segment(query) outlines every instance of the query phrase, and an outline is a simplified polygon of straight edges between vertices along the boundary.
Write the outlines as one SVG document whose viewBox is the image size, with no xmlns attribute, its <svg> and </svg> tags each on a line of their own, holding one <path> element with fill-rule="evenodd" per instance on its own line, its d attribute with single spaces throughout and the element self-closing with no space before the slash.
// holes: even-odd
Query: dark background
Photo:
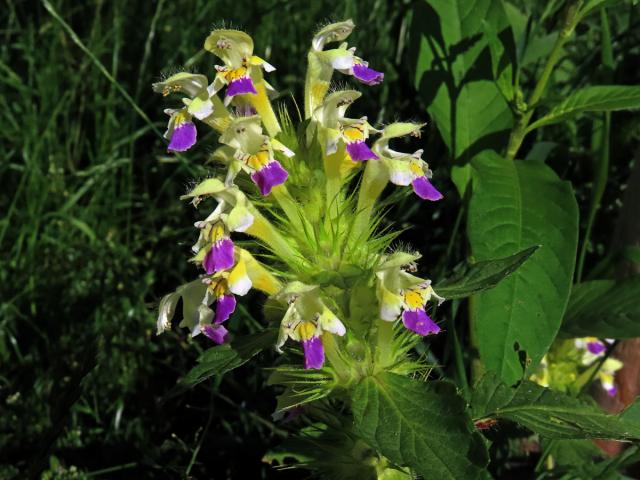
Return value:
<svg viewBox="0 0 640 480">
<path fill-rule="evenodd" d="M 201 0 L 177 1 L 88 0 L 83 2 L 51 0 L 52 13 L 39 1 L 6 1 L 0 14 L 0 478 L 36 476 L 44 469 L 46 478 L 306 478 L 305 471 L 275 470 L 260 459 L 285 436 L 290 425 L 272 420 L 275 392 L 266 385 L 263 369 L 275 353 L 267 352 L 223 378 L 205 383 L 182 395 L 166 398 L 176 381 L 192 367 L 207 339 L 191 339 L 181 330 L 155 337 L 155 308 L 160 297 L 197 274 L 186 262 L 196 212 L 177 199 L 190 182 L 210 172 L 203 162 L 215 146 L 215 136 L 201 129 L 199 146 L 180 158 L 166 154 L 165 144 L 154 131 L 165 131 L 164 101 L 149 86 L 164 74 L 187 68 L 213 78 L 215 58 L 201 49 L 210 28 L 224 25 L 241 28 L 253 35 L 257 53 L 278 68 L 268 79 L 280 91 L 280 99 L 293 108 L 292 95 L 301 103 L 307 53 L 314 30 L 328 21 L 352 18 L 358 27 L 348 40 L 373 67 L 386 73 L 382 86 L 361 88 L 364 97 L 350 111 L 351 116 L 367 115 L 375 125 L 401 119 L 428 122 L 425 106 L 414 89 L 411 67 L 416 53 L 407 50 L 412 11 L 416 3 L 408 0 L 345 1 Z M 390 207 L 389 219 L 407 230 L 400 239 L 423 252 L 424 266 L 436 280 L 467 257 L 464 230 L 450 238 L 461 202 L 449 178 L 447 152 L 432 122 L 421 138 L 405 148 L 423 148 L 446 199 L 433 206 L 406 194 Z M 622 113 L 613 116 L 610 178 L 593 234 L 593 246 L 586 259 L 589 268 L 605 257 L 638 140 L 638 115 Z M 590 131 L 579 121 L 543 133 L 553 147 L 547 162 L 564 178 L 572 181 L 582 209 L 586 212 L 591 185 Z M 625 2 L 610 14 L 616 68 L 610 73 L 611 83 L 638 84 L 640 63 L 638 17 Z M 603 75 L 598 54 L 598 18 L 581 25 L 569 46 L 557 85 L 565 89 L 583 84 L 586 78 Z M 230 323 L 233 330 L 251 332 L 260 329 L 262 296 L 253 292 Z M 434 349 L 447 370 L 447 341 L 444 335 Z M 514 2 L 529 15 L 537 16 L 535 2 Z M 534 80 L 536 65 L 522 81 L 526 87 Z M 557 16 L 551 15 L 545 25 L 551 31 L 556 26 Z M 522 147 L 525 155 L 535 137 Z"/>
</svg>

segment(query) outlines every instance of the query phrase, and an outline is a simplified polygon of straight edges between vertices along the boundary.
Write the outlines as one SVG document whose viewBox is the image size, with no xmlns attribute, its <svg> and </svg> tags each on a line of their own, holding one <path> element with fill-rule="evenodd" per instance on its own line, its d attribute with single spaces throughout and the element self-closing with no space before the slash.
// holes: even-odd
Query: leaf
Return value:
<svg viewBox="0 0 640 480">
<path fill-rule="evenodd" d="M 487 150 L 473 159 L 473 192 L 470 202 L 468 218 L 468 232 L 473 254 L 479 262 L 510 255 L 532 245 L 541 245 L 537 253 L 516 271 L 494 288 L 478 295 L 472 303 L 473 328 L 481 359 L 489 370 L 495 371 L 508 384 L 514 384 L 523 374 L 517 349 L 526 351 L 535 367 L 551 344 L 559 328 L 568 300 L 573 273 L 577 245 L 578 209 L 570 184 L 560 180 L 550 168 L 539 162 L 508 161 Z"/>
<path fill-rule="evenodd" d="M 555 106 L 545 115 L 531 124 L 527 129 L 527 133 L 542 126 L 553 124 L 584 112 L 611 111 L 620 110 L 635 109 L 640 108 L 640 86 L 591 86 L 578 90 L 571 94 L 564 100 Z"/>
<path fill-rule="evenodd" d="M 600 459 L 604 457 L 604 453 L 601 449 L 597 447 L 595 443 L 586 439 L 555 439 L 542 442 L 543 449 L 548 445 L 549 451 L 549 455 L 553 457 L 555 465 L 562 467 L 581 467 L 597 458 Z"/>
<path fill-rule="evenodd" d="M 622 3 L 622 0 L 587 0 L 580 12 L 580 18 L 584 18 L 584 17 L 597 9 Z"/>
<path fill-rule="evenodd" d="M 626 421 L 632 422 L 640 426 L 640 397 L 636 397 L 633 403 L 632 403 L 620 414 L 621 418 L 622 418 Z"/>
<path fill-rule="evenodd" d="M 466 413 L 464 403 L 452 384 L 444 382 L 422 382 L 391 373 L 382 373 L 374 377 L 367 377 L 356 387 L 352 395 L 352 407 L 356 428 L 367 442 L 394 463 L 412 468 L 425 478 L 450 479 L 471 479 L 480 478 L 487 461 L 486 449 L 479 435 L 475 433 Z"/>
<path fill-rule="evenodd" d="M 230 343 L 212 347 L 203 352 L 198 359 L 198 364 L 190 370 L 187 374 L 166 397 L 171 397 L 181 393 L 190 388 L 213 376 L 222 375 L 244 364 L 257 354 L 266 348 L 275 344 L 277 336 L 277 329 L 268 329 L 263 331 L 237 338 Z"/>
<path fill-rule="evenodd" d="M 490 418 L 510 420 L 517 423 L 546 438 L 572 439 L 589 438 L 600 438 L 624 440 L 633 440 L 640 439 L 640 425 L 627 421 L 622 417 L 608 414 L 592 401 L 575 398 L 562 393 L 548 389 L 529 381 L 523 381 L 515 388 L 508 387 L 494 374 L 488 373 L 481 378 L 473 392 L 471 402 L 471 409 L 474 421 Z"/>
<path fill-rule="evenodd" d="M 606 280 L 599 280 L 584 282 L 574 286 L 565 318 L 561 328 L 562 337 L 573 337 L 594 336 L 602 338 L 630 338 L 640 336 L 640 275 L 622 281 Z"/>
<path fill-rule="evenodd" d="M 479 262 L 472 264 L 464 271 L 452 278 L 444 280 L 434 287 L 436 292 L 447 299 L 453 299 L 464 298 L 469 296 L 494 287 L 500 282 L 520 267 L 540 246 L 532 246 L 513 255 L 503 258 L 492 260 Z"/>
<path fill-rule="evenodd" d="M 469 179 L 465 166 L 474 154 L 482 149 L 501 146 L 506 141 L 513 119 L 508 105 L 494 81 L 488 37 L 484 32 L 488 29 L 495 33 L 491 38 L 498 37 L 507 57 L 511 59 L 515 57 L 513 41 L 501 0 L 424 0 L 415 3 L 412 18 L 411 36 L 412 47 L 408 50 L 416 53 L 414 82 L 422 100 L 435 123 L 455 163 L 453 174 L 454 181 L 460 193 L 464 192 Z M 502 86 L 505 94 L 510 95 L 503 81 Z M 494 41 L 494 53 L 499 53 Z"/>
</svg>

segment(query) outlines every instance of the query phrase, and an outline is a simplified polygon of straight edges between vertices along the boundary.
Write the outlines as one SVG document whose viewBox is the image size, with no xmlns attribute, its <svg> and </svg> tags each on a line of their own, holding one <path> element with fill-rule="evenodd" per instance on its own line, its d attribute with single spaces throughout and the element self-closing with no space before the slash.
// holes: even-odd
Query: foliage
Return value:
<svg viewBox="0 0 640 480">
<path fill-rule="evenodd" d="M 8 2 L 1 14 L 4 41 L 0 47 L 1 175 L 6 192 L 0 197 L 0 365 L 0 478 L 107 478 L 305 478 L 292 464 L 327 478 L 406 478 L 412 475 L 459 478 L 521 475 L 544 478 L 618 478 L 639 459 L 635 443 L 619 457 L 604 460 L 587 437 L 637 439 L 636 405 L 619 416 L 606 415 L 584 395 L 610 353 L 585 366 L 575 351 L 566 358 L 585 371 L 562 392 L 530 382 L 529 375 L 549 366 L 554 353 L 576 337 L 623 338 L 637 336 L 637 278 L 616 279 L 616 266 L 622 257 L 637 263 L 636 251 L 612 239 L 639 135 L 637 110 L 639 44 L 636 6 L 630 1 L 406 0 L 363 2 L 242 2 L 191 0 L 185 4 L 164 2 Z M 257 52 L 279 69 L 272 76 L 281 103 L 296 111 L 290 95 L 302 99 L 309 39 L 326 18 L 354 19 L 358 54 L 386 73 L 383 84 L 364 91 L 357 107 L 374 127 L 390 124 L 400 116 L 427 125 L 422 137 L 405 139 L 402 150 L 424 150 L 444 199 L 436 205 L 419 204 L 412 195 L 389 188 L 382 193 L 375 216 L 375 252 L 417 250 L 438 294 L 452 300 L 430 310 L 443 332 L 424 341 L 399 332 L 388 362 L 340 379 L 329 370 L 302 370 L 298 348 L 288 348 L 286 361 L 272 350 L 274 331 L 264 326 L 282 318 L 283 309 L 261 294 L 249 293 L 226 325 L 235 336 L 230 344 L 215 347 L 178 329 L 155 337 L 155 311 L 161 295 L 194 277 L 194 268 L 184 265 L 189 227 L 198 218 L 175 199 L 221 167 L 207 162 L 217 136 L 200 130 L 199 147 L 183 155 L 163 154 L 161 104 L 148 85 L 181 69 L 214 75 L 210 54 L 198 49 L 213 23 L 239 25 L 253 36 Z M 371 317 L 371 286 L 348 284 L 362 271 L 345 269 L 338 272 L 304 272 L 318 282 L 354 290 L 348 309 Z M 350 341 L 341 346 L 354 365 L 362 361 L 362 343 Z M 288 269 L 269 253 L 257 258 L 281 272 Z M 298 142 L 301 132 L 286 131 L 281 142 Z M 273 208 L 268 217 L 278 223 L 284 212 Z M 248 237 L 237 243 L 250 251 L 255 242 Z M 356 189 L 362 177 L 356 176 L 347 188 Z"/>
</svg>

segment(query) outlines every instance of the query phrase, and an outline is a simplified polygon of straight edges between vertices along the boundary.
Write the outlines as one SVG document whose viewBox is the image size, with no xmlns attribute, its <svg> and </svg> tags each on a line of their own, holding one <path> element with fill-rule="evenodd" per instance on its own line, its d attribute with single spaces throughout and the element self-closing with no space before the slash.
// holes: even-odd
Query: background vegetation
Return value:
<svg viewBox="0 0 640 480">
<path fill-rule="evenodd" d="M 200 48 L 210 28 L 225 23 L 243 28 L 254 36 L 257 50 L 279 69 L 271 79 L 285 101 L 301 96 L 310 37 L 318 25 L 329 19 L 353 18 L 358 27 L 351 39 L 363 57 L 386 74 L 383 85 L 363 91 L 362 112 L 378 112 L 372 123 L 389 122 L 398 116 L 428 121 L 429 85 L 414 87 L 417 46 L 412 43 L 411 24 L 425 4 L 419 0 L 304 2 L 300 1 L 192 0 L 178 2 L 86 1 L 7 1 L 0 14 L 0 145 L 0 252 L 0 478 L 47 476 L 53 478 L 299 478 L 300 472 L 275 470 L 260 461 L 269 448 L 287 436 L 287 424 L 270 417 L 276 403 L 257 361 L 179 395 L 169 395 L 177 380 L 189 370 L 207 342 L 175 332 L 155 338 L 155 306 L 161 295 L 194 275 L 186 261 L 194 212 L 176 199 L 190 182 L 207 174 L 204 162 L 215 140 L 208 137 L 187 158 L 166 155 L 161 135 L 165 122 L 160 99 L 151 93 L 150 84 L 162 74 L 184 67 L 212 75 L 212 59 Z M 604 182 L 598 174 L 593 121 L 586 119 L 543 130 L 526 140 L 520 154 L 542 159 L 575 188 L 581 213 L 581 243 L 587 234 L 591 241 L 585 252 L 584 273 L 610 269 L 611 237 L 640 137 L 637 114 L 620 112 L 611 117 L 609 164 Z M 552 97 L 561 97 L 588 82 L 633 85 L 640 81 L 640 34 L 638 9 L 623 1 L 608 10 L 607 35 L 599 14 L 586 18 L 564 53 L 549 90 Z M 446 198 L 436 206 L 421 204 L 406 196 L 390 217 L 407 229 L 401 239 L 420 250 L 434 279 L 466 259 L 469 247 L 458 229 L 461 200 L 449 174 L 451 156 L 441 133 L 431 121 L 420 141 Z M 510 3 L 533 39 L 523 57 L 521 85 L 530 88 L 551 48 L 563 1 Z M 451 334 L 437 339 L 434 362 L 456 377 Z M 250 333 L 260 323 L 260 296 L 231 321 Z M 597 188 L 603 188 L 593 226 L 587 229 Z M 603 48 L 603 34 L 611 40 Z M 465 327 L 456 333 L 465 338 Z"/>
</svg>

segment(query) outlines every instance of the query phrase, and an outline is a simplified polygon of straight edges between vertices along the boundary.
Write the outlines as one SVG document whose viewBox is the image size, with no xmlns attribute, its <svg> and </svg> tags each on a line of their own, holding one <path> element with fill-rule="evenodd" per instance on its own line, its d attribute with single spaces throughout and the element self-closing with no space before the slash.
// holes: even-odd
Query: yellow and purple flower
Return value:
<svg viewBox="0 0 640 480">
<path fill-rule="evenodd" d="M 390 148 L 389 143 L 391 139 L 409 135 L 419 137 L 423 124 L 403 123 L 393 123 L 383 129 L 380 138 L 374 143 L 373 151 L 377 153 L 386 167 L 390 182 L 396 185 L 403 186 L 411 185 L 415 193 L 422 199 L 433 201 L 441 200 L 444 196 L 431 184 L 432 173 L 427 163 L 422 160 L 423 149 L 418 150 L 411 154 L 396 151 Z"/>
<path fill-rule="evenodd" d="M 179 72 L 163 81 L 152 84 L 153 90 L 167 96 L 173 93 L 185 93 L 189 96 L 181 99 L 185 107 L 178 109 L 165 109 L 170 118 L 164 137 L 169 140 L 168 151 L 173 152 L 182 152 L 188 150 L 196 143 L 197 135 L 197 129 L 192 119 L 204 120 L 213 115 L 215 110 L 214 105 L 215 101 L 212 89 L 208 84 L 207 76 L 186 72 Z"/>
<path fill-rule="evenodd" d="M 236 300 L 234 295 L 230 292 L 228 282 L 225 277 L 208 279 L 207 295 L 210 297 L 204 299 L 205 303 L 209 304 L 210 298 L 213 298 L 213 304 L 215 309 L 210 323 L 206 323 L 202 328 L 202 333 L 217 344 L 225 343 L 228 336 L 228 331 L 222 324 L 234 313 L 236 306 Z"/>
<path fill-rule="evenodd" d="M 167 149 L 170 152 L 183 152 L 189 149 L 196 143 L 197 137 L 197 130 L 195 125 L 192 120 L 192 117 L 185 108 L 179 110 L 169 109 L 164 110 L 170 117 L 167 129 L 164 136 L 169 142 Z"/>
<path fill-rule="evenodd" d="M 219 91 L 223 86 L 227 86 L 225 103 L 229 103 L 235 95 L 257 95 L 258 91 L 254 82 L 260 68 L 268 72 L 276 70 L 273 66 L 259 57 L 253 55 L 254 46 L 251 37 L 245 33 L 237 30 L 220 29 L 212 31 L 205 41 L 204 48 L 213 53 L 224 61 L 224 65 L 215 67 L 217 72 L 214 89 L 215 92 Z"/>
<path fill-rule="evenodd" d="M 581 362 L 585 366 L 592 366 L 600 359 L 606 355 L 607 345 L 613 344 L 613 339 L 605 339 L 604 342 L 595 337 L 586 337 L 574 339 L 574 345 L 582 354 Z M 596 375 L 602 386 L 609 396 L 616 396 L 617 392 L 617 388 L 615 384 L 615 372 L 623 367 L 622 362 L 609 356 L 603 363 Z"/>
<path fill-rule="evenodd" d="M 366 143 L 370 131 L 377 132 L 368 122 L 366 117 L 355 119 L 345 117 L 347 108 L 362 94 L 354 90 L 341 90 L 329 94 L 321 105 L 313 111 L 312 121 L 309 125 L 308 134 L 310 136 L 317 132 L 321 145 L 326 156 L 334 154 L 343 143 L 349 158 L 355 162 L 378 159 L 377 155 L 372 151 Z"/>
<path fill-rule="evenodd" d="M 320 292 L 318 287 L 303 284 L 299 282 L 291 282 L 277 296 L 287 301 L 288 308 L 281 322 L 279 337 L 275 348 L 280 352 L 288 337 L 302 344 L 304 355 L 304 364 L 306 369 L 318 369 L 323 367 L 325 360 L 325 353 L 322 335 L 326 333 L 342 336 L 347 332 L 344 325 L 338 318 L 324 303 L 320 297 Z"/>
<path fill-rule="evenodd" d="M 376 273 L 377 281 L 377 295 L 379 303 L 379 314 L 381 319 L 387 321 L 396 321 L 401 315 L 404 326 L 415 333 L 422 336 L 439 333 L 440 328 L 426 312 L 426 305 L 431 300 L 435 298 L 439 306 L 445 299 L 436 294 L 431 285 L 431 281 L 418 278 L 407 271 L 415 269 L 412 258 L 418 258 L 409 254 L 399 253 L 390 256 L 382 265 L 381 269 Z M 400 266 L 398 262 L 404 262 Z"/>
<path fill-rule="evenodd" d="M 361 119 L 349 122 L 345 122 L 341 125 L 342 137 L 344 139 L 346 146 L 346 150 L 352 160 L 358 162 L 368 160 L 377 160 L 378 156 L 373 152 L 365 142 L 368 137 L 368 124 L 365 116 Z"/>
<path fill-rule="evenodd" d="M 221 148 L 213 155 L 230 165 L 227 183 L 231 183 L 236 174 L 242 169 L 249 173 L 251 179 L 256 185 L 263 196 L 269 195 L 274 187 L 282 184 L 288 179 L 288 173 L 281 164 L 274 158 L 273 143 L 268 136 L 263 134 L 259 116 L 237 117 L 220 138 L 220 142 L 229 146 L 232 150 Z M 277 144 L 286 156 L 294 155 L 291 151 L 277 142 Z"/>
<path fill-rule="evenodd" d="M 317 32 L 312 41 L 312 46 L 308 55 L 308 70 L 305 90 L 307 94 L 305 98 L 305 113 L 308 118 L 317 107 L 321 105 L 328 91 L 334 69 L 352 76 L 362 83 L 368 85 L 377 85 L 383 81 L 384 74 L 369 67 L 367 62 L 355 55 L 355 47 L 348 48 L 347 43 L 342 43 L 336 48 L 325 50 L 325 46 L 330 43 L 341 42 L 347 38 L 353 30 L 356 25 L 350 20 L 328 25 Z"/>
</svg>

